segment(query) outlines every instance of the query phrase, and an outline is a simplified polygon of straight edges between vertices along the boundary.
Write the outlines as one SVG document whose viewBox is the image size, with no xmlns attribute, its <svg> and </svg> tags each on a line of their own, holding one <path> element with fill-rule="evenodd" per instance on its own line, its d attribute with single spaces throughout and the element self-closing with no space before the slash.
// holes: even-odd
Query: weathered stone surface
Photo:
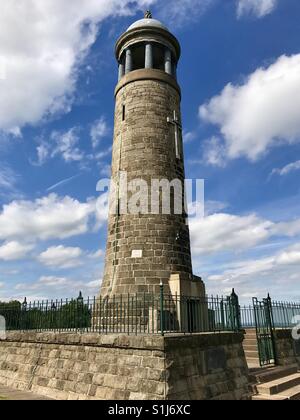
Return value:
<svg viewBox="0 0 300 420">
<path fill-rule="evenodd" d="M 111 336 L 63 334 L 67 342 L 62 343 L 59 334 L 9 333 L 6 341 L 0 341 L 0 384 L 22 390 L 27 390 L 56 399 L 113 399 L 122 400 L 126 399 L 163 400 L 177 399 L 181 400 L 202 399 L 245 399 L 249 398 L 248 387 L 248 371 L 242 347 L 243 335 L 230 333 L 216 334 L 200 334 L 192 336 L 125 336 Z"/>
<path fill-rule="evenodd" d="M 177 178 L 183 183 L 185 178 L 183 153 L 176 157 L 175 136 L 174 126 L 168 122 L 168 118 L 172 118 L 175 110 L 180 120 L 180 90 L 174 78 L 158 70 L 150 69 L 136 70 L 123 78 L 116 91 L 114 138 L 112 164 L 112 179 L 118 184 L 120 172 L 127 172 L 127 182 L 137 179 L 145 180 L 150 188 L 152 180 L 164 180 L 172 181 Z M 101 293 L 104 297 L 108 294 L 117 294 L 158 292 L 161 279 L 167 286 L 171 274 L 184 274 L 192 281 L 192 271 L 189 229 L 186 223 L 186 216 L 183 208 L 182 214 L 176 214 L 172 205 L 170 215 L 150 214 L 151 196 L 149 191 L 148 214 L 124 214 L 110 215 L 109 220 L 105 270 Z M 128 191 L 128 201 L 134 193 Z M 139 258 L 132 257 L 133 255 L 143 255 Z M 184 197 L 182 191 L 182 202 L 184 205 Z"/>
<path fill-rule="evenodd" d="M 291 329 L 284 329 L 280 330 L 276 330 L 274 336 L 275 340 L 275 344 L 277 363 L 280 366 L 286 366 L 296 364 L 300 367 L 300 342 L 293 339 L 292 333 Z"/>
</svg>

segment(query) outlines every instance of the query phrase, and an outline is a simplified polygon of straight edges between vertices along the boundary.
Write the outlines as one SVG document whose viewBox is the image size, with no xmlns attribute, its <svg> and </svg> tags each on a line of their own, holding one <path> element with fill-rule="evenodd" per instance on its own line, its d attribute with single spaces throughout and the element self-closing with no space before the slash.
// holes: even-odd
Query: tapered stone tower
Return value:
<svg viewBox="0 0 300 420">
<path fill-rule="evenodd" d="M 166 291 L 193 296 L 204 295 L 205 291 L 201 279 L 193 276 L 192 270 L 189 229 L 184 206 L 184 183 L 185 178 L 180 104 L 181 100 L 181 91 L 177 81 L 177 67 L 180 57 L 180 46 L 178 41 L 162 23 L 152 18 L 151 12 L 147 12 L 145 18 L 134 23 L 118 40 L 116 46 L 116 56 L 119 66 L 119 80 L 115 90 L 116 103 L 112 168 L 112 180 L 116 187 L 110 199 L 116 203 L 116 213 L 109 216 L 108 234 L 104 276 L 100 296 L 107 297 L 128 293 L 158 293 L 161 280 L 164 284 Z M 180 180 L 182 187 L 180 200 L 184 208 L 179 212 L 172 204 L 170 214 L 165 214 L 161 208 L 155 213 L 151 207 L 152 198 L 149 190 L 148 210 L 135 214 L 128 212 L 127 203 L 135 193 L 130 187 L 126 195 L 123 190 L 125 185 L 136 179 L 146 181 L 150 188 L 154 180 Z M 162 190 L 158 189 L 161 202 Z M 175 194 L 172 188 L 171 201 Z"/>
</svg>

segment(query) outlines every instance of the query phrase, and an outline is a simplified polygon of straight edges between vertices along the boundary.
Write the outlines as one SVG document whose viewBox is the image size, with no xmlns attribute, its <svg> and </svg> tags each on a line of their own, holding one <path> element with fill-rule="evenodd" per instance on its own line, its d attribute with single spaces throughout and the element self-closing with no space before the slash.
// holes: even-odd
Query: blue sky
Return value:
<svg viewBox="0 0 300 420">
<path fill-rule="evenodd" d="M 76 296 L 81 289 L 86 296 L 97 294 L 101 281 L 106 234 L 106 219 L 104 198 L 96 207 L 96 185 L 98 180 L 110 174 L 114 105 L 113 93 L 117 78 L 117 67 L 114 55 L 114 44 L 119 35 L 148 8 L 176 34 L 182 44 L 182 57 L 179 68 L 179 79 L 183 94 L 182 106 L 187 177 L 205 179 L 206 215 L 204 220 L 195 218 L 191 220 L 194 272 L 204 278 L 209 293 L 227 294 L 233 286 L 245 302 L 253 296 L 265 297 L 268 292 L 276 299 L 300 300 L 300 194 L 298 181 L 300 172 L 300 70 L 299 35 L 300 4 L 298 0 L 143 0 L 139 1 L 73 0 L 71 4 L 66 0 L 3 0 L 3 10 L 0 17 L 0 299 L 22 298 L 37 299 Z"/>
</svg>

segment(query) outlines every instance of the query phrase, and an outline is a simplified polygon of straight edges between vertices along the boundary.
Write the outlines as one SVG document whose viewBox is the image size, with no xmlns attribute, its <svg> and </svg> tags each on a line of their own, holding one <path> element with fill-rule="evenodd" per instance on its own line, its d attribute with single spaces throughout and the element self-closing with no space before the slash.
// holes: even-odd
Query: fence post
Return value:
<svg viewBox="0 0 300 420">
<path fill-rule="evenodd" d="M 24 301 L 21 306 L 21 315 L 20 324 L 21 330 L 25 330 L 27 329 L 26 326 L 27 309 L 28 303 L 27 304 L 27 299 L 25 296 Z"/>
<path fill-rule="evenodd" d="M 82 333 L 83 323 L 83 315 L 84 301 L 83 296 L 81 290 L 77 299 L 77 306 L 76 310 L 77 314 L 77 326 L 76 330 L 78 330 L 79 329 Z"/>
<path fill-rule="evenodd" d="M 160 323 L 161 335 L 164 336 L 164 286 L 162 280 L 160 283 Z"/>
<path fill-rule="evenodd" d="M 233 289 L 231 296 L 231 302 L 233 309 L 233 329 L 236 331 L 240 331 L 241 329 L 241 315 L 239 301 L 238 295 L 235 293 L 235 289 Z"/>
<path fill-rule="evenodd" d="M 271 297 L 269 293 L 266 299 L 264 299 L 265 308 L 266 316 L 266 320 L 268 325 L 267 327 L 270 331 L 270 335 L 271 337 L 273 350 L 274 356 L 275 365 L 277 365 L 278 360 L 275 336 L 275 329 L 273 313 L 273 306 Z"/>
</svg>

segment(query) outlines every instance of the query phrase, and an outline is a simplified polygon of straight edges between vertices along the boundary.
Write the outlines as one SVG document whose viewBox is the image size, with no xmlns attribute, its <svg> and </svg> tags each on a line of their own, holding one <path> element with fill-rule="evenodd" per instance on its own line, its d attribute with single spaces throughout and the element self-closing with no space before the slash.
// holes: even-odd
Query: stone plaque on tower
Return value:
<svg viewBox="0 0 300 420">
<path fill-rule="evenodd" d="M 129 293 L 159 293 L 161 281 L 167 293 L 199 297 L 206 295 L 203 281 L 193 275 L 191 258 L 190 237 L 185 206 L 185 179 L 181 113 L 181 90 L 177 80 L 177 67 L 181 53 L 180 44 L 172 33 L 148 11 L 144 18 L 134 23 L 118 40 L 116 46 L 116 56 L 119 66 L 119 80 L 115 90 L 115 120 L 112 165 L 112 180 L 115 186 L 112 199 L 116 204 L 116 211 L 109 215 L 107 247 L 101 296 L 107 298 Z M 163 212 L 161 207 L 162 184 L 158 184 L 159 204 L 159 211 L 153 211 L 151 193 L 150 189 L 154 182 L 168 181 L 171 185 L 174 180 L 180 181 L 181 189 L 179 202 L 182 206 L 181 212 L 171 203 L 169 213 Z M 130 212 L 127 204 L 136 192 L 129 187 L 124 194 L 122 182 L 125 173 L 127 186 L 140 179 L 147 183 L 149 190 L 143 197 L 146 201 L 148 211 Z M 127 200 L 125 204 L 122 200 L 125 195 Z M 170 192 L 171 202 L 174 194 Z"/>
</svg>

